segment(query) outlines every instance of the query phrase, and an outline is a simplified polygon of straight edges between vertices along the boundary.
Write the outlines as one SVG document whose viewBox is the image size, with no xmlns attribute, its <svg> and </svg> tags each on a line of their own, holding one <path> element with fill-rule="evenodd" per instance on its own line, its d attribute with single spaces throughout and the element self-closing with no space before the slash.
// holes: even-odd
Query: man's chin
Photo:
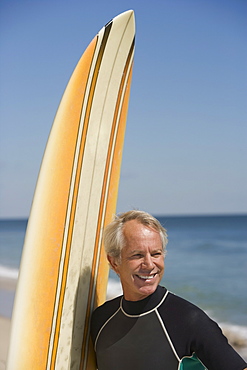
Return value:
<svg viewBox="0 0 247 370">
<path fill-rule="evenodd" d="M 136 301 L 141 300 L 154 293 L 156 290 L 159 284 L 161 279 L 159 275 L 157 273 L 157 276 L 151 280 L 147 279 L 147 280 L 142 279 L 142 280 L 135 275 L 134 274 L 132 282 L 130 285 L 126 286 L 123 285 L 123 290 L 125 299 L 131 301 Z"/>
<path fill-rule="evenodd" d="M 147 280 L 139 282 L 140 279 L 138 279 L 137 284 L 136 286 L 138 290 L 141 295 L 149 296 L 151 294 L 155 292 L 159 284 L 160 280 L 157 275 L 157 278 L 151 280 Z"/>
</svg>

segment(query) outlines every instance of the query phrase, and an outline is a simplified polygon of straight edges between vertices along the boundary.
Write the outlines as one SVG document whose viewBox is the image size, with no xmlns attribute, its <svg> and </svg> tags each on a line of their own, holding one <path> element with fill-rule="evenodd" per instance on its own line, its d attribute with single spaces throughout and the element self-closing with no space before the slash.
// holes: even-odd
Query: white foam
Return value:
<svg viewBox="0 0 247 370">
<path fill-rule="evenodd" d="M 240 346 L 247 346 L 247 326 L 242 326 L 233 324 L 225 323 L 221 323 L 219 324 L 224 334 L 228 339 L 231 343 Z"/>
<path fill-rule="evenodd" d="M 17 280 L 18 278 L 19 270 L 14 268 L 7 267 L 2 265 L 0 265 L 0 277 L 3 278 L 12 279 Z"/>
<path fill-rule="evenodd" d="M 228 322 L 221 322 L 217 320 L 214 316 L 212 311 L 207 311 L 208 316 L 218 323 L 224 334 L 228 339 L 231 344 L 234 344 L 247 347 L 247 327 L 246 325 L 242 325 L 232 324 Z"/>
</svg>

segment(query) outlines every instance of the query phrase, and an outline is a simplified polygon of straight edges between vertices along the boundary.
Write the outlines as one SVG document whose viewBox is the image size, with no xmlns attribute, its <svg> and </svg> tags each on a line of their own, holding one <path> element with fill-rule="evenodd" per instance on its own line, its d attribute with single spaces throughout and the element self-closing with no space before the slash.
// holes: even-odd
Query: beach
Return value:
<svg viewBox="0 0 247 370">
<path fill-rule="evenodd" d="M 0 277 L 0 286 L 2 303 L 4 300 L 4 305 L 3 305 L 5 316 L 0 316 L 0 334 L 1 332 L 0 339 L 0 370 L 5 369 L 6 365 L 7 356 L 10 337 L 11 315 L 14 295 L 16 288 L 17 283 L 16 279 L 6 278 Z"/>
<path fill-rule="evenodd" d="M 1 334 L 0 345 L 0 370 L 1 370 L 5 369 L 6 361 L 7 357 L 8 347 L 10 336 L 10 323 L 11 323 L 10 319 L 4 318 L 5 317 L 0 317 L 0 330 Z"/>
</svg>

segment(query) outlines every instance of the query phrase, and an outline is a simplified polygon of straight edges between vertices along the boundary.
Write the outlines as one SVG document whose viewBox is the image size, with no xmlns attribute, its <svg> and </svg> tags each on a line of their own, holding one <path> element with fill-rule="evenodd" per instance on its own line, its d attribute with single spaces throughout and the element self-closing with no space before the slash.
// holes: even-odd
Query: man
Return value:
<svg viewBox="0 0 247 370">
<path fill-rule="evenodd" d="M 130 211 L 120 215 L 106 228 L 104 238 L 106 254 L 113 270 L 119 275 L 123 290 L 123 296 L 113 299 L 95 310 L 92 317 L 91 332 L 97 359 L 98 370 L 162 370 L 201 370 L 205 369 L 214 370 L 246 370 L 247 365 L 228 343 L 217 324 L 210 319 L 202 310 L 185 300 L 167 291 L 167 289 L 159 285 L 164 272 L 164 262 L 167 240 L 166 231 L 155 218 L 145 212 L 137 211 Z"/>
</svg>

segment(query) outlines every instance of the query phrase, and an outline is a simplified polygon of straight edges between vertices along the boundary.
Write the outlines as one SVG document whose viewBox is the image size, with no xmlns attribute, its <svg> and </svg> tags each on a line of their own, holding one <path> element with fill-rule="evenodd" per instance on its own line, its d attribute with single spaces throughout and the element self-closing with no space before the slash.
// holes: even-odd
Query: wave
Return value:
<svg viewBox="0 0 247 370">
<path fill-rule="evenodd" d="M 219 324 L 223 332 L 223 333 L 228 340 L 228 341 L 231 345 L 247 363 L 247 326 L 243 326 L 230 324 L 226 323 L 222 323 L 220 324 Z"/>
<path fill-rule="evenodd" d="M 219 323 L 219 325 L 221 328 L 224 334 L 228 339 L 230 343 L 234 346 L 239 347 L 246 347 L 247 345 L 247 326 L 243 326 L 226 323 Z"/>
<path fill-rule="evenodd" d="M 19 271 L 18 269 L 13 268 L 1 265 L 0 266 L 0 278 L 4 278 L 16 280 L 18 279 Z"/>
</svg>

